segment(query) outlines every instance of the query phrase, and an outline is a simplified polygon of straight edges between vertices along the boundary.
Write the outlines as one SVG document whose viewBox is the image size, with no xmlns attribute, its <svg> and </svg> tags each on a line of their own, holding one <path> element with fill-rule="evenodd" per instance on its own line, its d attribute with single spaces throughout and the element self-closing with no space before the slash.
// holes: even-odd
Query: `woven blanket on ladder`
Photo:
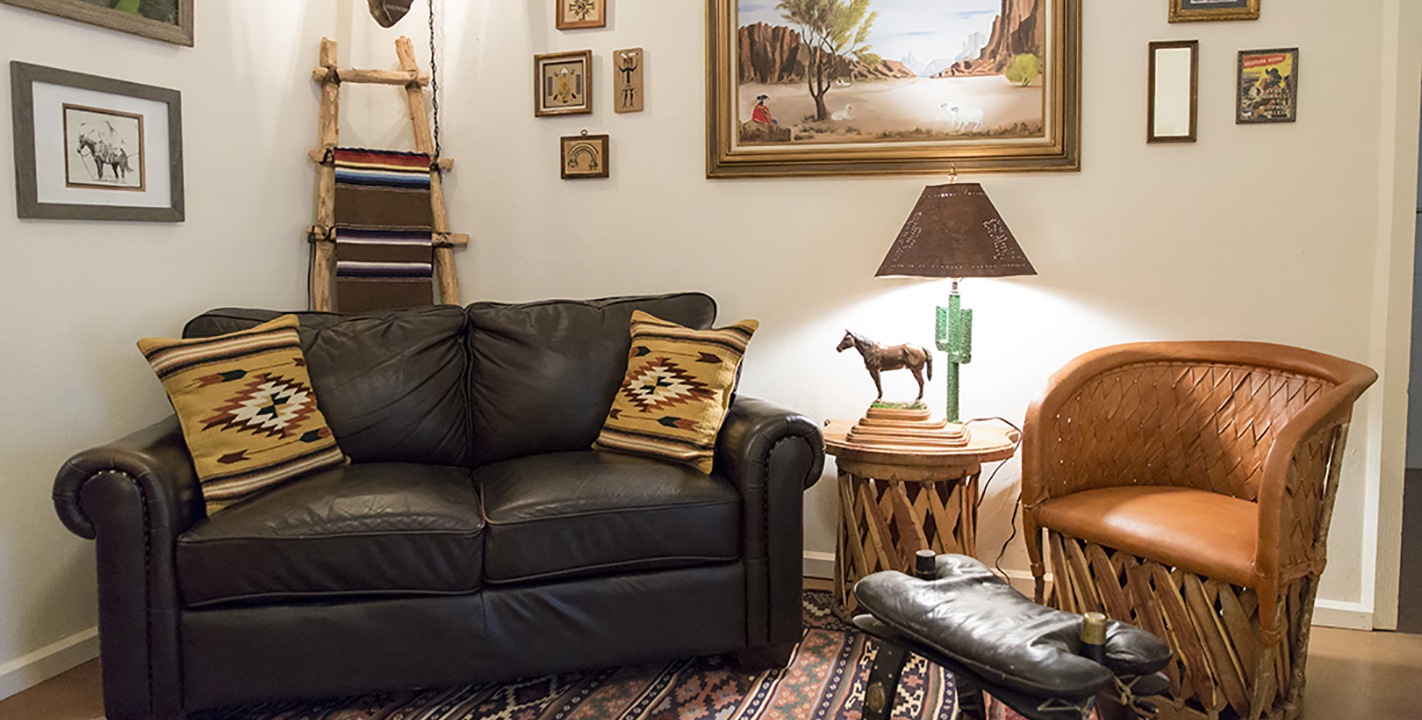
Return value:
<svg viewBox="0 0 1422 720">
<path fill-rule="evenodd" d="M 343 313 L 356 313 L 433 304 L 434 298 L 432 231 L 433 217 L 430 193 L 430 160 L 427 154 L 337 147 L 334 151 L 336 187 L 335 213 L 336 247 L 336 309 Z"/>
</svg>

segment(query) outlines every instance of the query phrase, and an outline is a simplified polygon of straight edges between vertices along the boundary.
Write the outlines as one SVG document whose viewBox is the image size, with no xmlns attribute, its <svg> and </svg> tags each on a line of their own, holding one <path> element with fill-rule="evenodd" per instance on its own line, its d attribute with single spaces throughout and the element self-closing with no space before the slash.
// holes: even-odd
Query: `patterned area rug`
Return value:
<svg viewBox="0 0 1422 720">
<path fill-rule="evenodd" d="M 837 619 L 831 611 L 831 593 L 807 590 L 804 596 L 805 635 L 788 668 L 751 675 L 737 671 L 733 657 L 715 656 L 676 661 L 672 663 L 531 678 L 507 684 L 480 684 L 447 689 L 379 694 L 301 703 L 269 704 L 195 714 L 193 720 L 859 720 L 864 688 L 879 643 Z M 941 668 L 914 654 L 903 672 L 893 712 L 893 720 L 955 720 L 958 714 L 954 678 Z"/>
</svg>

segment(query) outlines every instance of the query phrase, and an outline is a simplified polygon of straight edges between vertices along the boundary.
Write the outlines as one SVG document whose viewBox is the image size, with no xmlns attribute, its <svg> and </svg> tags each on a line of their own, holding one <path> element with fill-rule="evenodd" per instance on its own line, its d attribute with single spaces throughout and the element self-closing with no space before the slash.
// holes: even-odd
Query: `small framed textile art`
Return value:
<svg viewBox="0 0 1422 720">
<path fill-rule="evenodd" d="M 556 28 L 560 30 L 606 27 L 607 0 L 555 0 L 557 8 Z"/>
<path fill-rule="evenodd" d="M 555 115 L 584 114 L 593 112 L 591 68 L 592 60 L 591 50 L 536 55 L 534 61 L 534 82 L 535 116 L 539 117 Z"/>
<path fill-rule="evenodd" d="M 20 218 L 178 222 L 185 220 L 180 95 L 178 91 L 14 61 L 10 62 L 16 174 L 17 213 Z"/>
<path fill-rule="evenodd" d="M 560 143 L 561 179 L 604 178 L 610 177 L 609 148 L 610 135 L 585 135 L 561 137 Z"/>
</svg>

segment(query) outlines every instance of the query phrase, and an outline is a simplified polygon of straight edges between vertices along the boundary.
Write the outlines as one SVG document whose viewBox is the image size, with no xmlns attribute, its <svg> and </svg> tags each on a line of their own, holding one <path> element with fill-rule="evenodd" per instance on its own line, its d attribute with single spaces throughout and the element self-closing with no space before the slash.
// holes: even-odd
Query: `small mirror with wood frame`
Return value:
<svg viewBox="0 0 1422 720">
<path fill-rule="evenodd" d="M 1149 47 L 1148 138 L 1149 143 L 1174 142 L 1196 142 L 1197 128 L 1198 70 L 1198 40 L 1150 42 Z"/>
</svg>

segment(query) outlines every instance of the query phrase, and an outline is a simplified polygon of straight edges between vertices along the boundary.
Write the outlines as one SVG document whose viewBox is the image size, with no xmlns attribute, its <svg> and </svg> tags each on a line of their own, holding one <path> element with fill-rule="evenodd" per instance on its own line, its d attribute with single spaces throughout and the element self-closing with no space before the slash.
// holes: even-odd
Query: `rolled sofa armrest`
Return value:
<svg viewBox="0 0 1422 720">
<path fill-rule="evenodd" d="M 755 398 L 738 397 L 729 409 L 717 440 L 714 473 L 731 481 L 741 493 L 743 512 L 743 551 L 746 570 L 748 646 L 754 649 L 797 643 L 802 634 L 803 544 L 803 492 L 820 478 L 824 463 L 823 439 L 818 426 L 805 417 Z"/>
<path fill-rule="evenodd" d="M 174 565 L 175 538 L 205 516 L 196 474 L 176 417 L 171 417 L 110 444 L 81 452 L 63 465 L 55 480 L 53 498 L 59 518 L 73 533 L 96 541 L 101 661 L 106 715 L 111 720 L 171 717 L 181 713 L 182 695 L 178 621 L 181 606 Z"/>
<path fill-rule="evenodd" d="M 53 500 L 60 519 L 69 530 L 86 539 L 96 539 L 95 519 L 86 514 L 81 497 L 88 482 L 106 472 L 126 475 L 139 485 L 162 516 L 156 519 L 175 537 L 205 515 L 196 473 L 176 416 L 169 417 L 112 443 L 84 451 L 70 458 L 58 471 L 53 490 Z"/>
</svg>

